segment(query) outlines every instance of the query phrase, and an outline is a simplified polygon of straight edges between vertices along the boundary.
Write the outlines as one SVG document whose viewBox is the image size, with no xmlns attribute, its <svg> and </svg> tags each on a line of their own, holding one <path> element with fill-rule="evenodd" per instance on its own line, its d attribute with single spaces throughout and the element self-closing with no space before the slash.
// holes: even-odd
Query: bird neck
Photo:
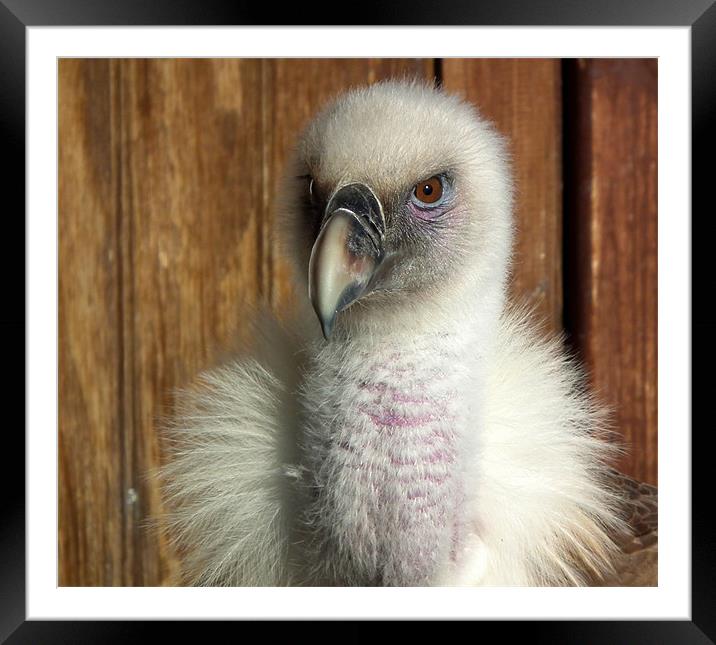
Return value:
<svg viewBox="0 0 716 645">
<path fill-rule="evenodd" d="M 321 561 L 339 563 L 332 574 L 337 584 L 423 585 L 435 580 L 439 570 L 456 557 L 464 532 L 459 520 L 464 496 L 464 457 L 472 452 L 468 444 L 474 434 L 468 432 L 481 398 L 482 381 L 480 337 L 485 333 L 484 326 L 463 318 L 460 324 L 432 326 L 422 332 L 370 334 L 340 337 L 317 347 L 307 374 L 304 403 L 306 423 L 302 456 L 308 473 L 313 473 L 314 500 L 306 514 Z"/>
</svg>

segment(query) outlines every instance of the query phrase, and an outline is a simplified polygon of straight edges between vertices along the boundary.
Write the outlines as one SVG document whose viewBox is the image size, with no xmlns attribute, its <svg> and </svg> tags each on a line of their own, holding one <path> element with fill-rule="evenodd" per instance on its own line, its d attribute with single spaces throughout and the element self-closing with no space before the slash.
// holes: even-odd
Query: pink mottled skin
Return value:
<svg viewBox="0 0 716 645">
<path fill-rule="evenodd" d="M 426 585 L 434 581 L 438 568 L 456 555 L 460 541 L 461 528 L 457 518 L 464 493 L 459 461 L 465 413 L 457 395 L 463 377 L 449 366 L 455 361 L 455 347 L 444 341 L 445 351 L 436 352 L 441 357 L 436 363 L 434 345 L 441 340 L 435 335 L 409 350 L 385 352 L 385 347 L 377 347 L 374 355 L 362 351 L 360 369 L 340 369 L 341 362 L 330 359 L 320 366 L 322 378 L 326 378 L 326 369 L 333 369 L 334 387 L 321 409 L 326 411 L 326 416 L 315 421 L 316 434 L 310 437 L 315 442 L 306 452 L 310 472 L 316 472 L 314 513 L 321 513 L 322 521 L 316 539 L 323 549 L 336 551 L 345 548 L 353 554 L 344 571 L 335 572 L 334 584 Z M 431 349 L 432 360 L 425 362 L 425 349 Z"/>
</svg>

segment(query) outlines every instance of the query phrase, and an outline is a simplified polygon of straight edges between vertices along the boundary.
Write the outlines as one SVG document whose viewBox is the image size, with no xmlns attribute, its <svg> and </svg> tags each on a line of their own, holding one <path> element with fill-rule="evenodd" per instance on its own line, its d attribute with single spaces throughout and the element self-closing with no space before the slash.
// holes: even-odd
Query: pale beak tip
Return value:
<svg viewBox="0 0 716 645">
<path fill-rule="evenodd" d="M 330 340 L 332 334 L 335 318 L 335 314 L 325 318 L 319 316 L 320 322 L 323 335 L 326 341 Z"/>
</svg>

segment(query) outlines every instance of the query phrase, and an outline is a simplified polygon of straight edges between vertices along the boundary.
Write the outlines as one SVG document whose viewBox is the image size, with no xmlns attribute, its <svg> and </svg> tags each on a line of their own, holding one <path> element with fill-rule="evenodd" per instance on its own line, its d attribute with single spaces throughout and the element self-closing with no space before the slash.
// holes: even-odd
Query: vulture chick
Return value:
<svg viewBox="0 0 716 645">
<path fill-rule="evenodd" d="M 579 369 L 563 353 L 559 340 L 544 341 L 533 330 L 526 311 L 506 306 L 506 290 L 513 233 L 511 176 L 503 139 L 469 104 L 420 83 L 386 82 L 344 94 L 317 116 L 298 141 L 282 191 L 277 223 L 286 255 L 295 267 L 295 290 L 304 306 L 289 323 L 258 315 L 251 347 L 200 377 L 198 384 L 182 394 L 170 435 L 172 454 L 163 474 L 170 532 L 180 549 L 186 583 L 202 585 L 583 585 L 607 581 L 626 552 L 619 545 L 636 539 L 627 522 L 634 507 L 621 482 L 607 466 L 616 449 L 606 440 L 605 415 L 585 391 Z"/>
</svg>

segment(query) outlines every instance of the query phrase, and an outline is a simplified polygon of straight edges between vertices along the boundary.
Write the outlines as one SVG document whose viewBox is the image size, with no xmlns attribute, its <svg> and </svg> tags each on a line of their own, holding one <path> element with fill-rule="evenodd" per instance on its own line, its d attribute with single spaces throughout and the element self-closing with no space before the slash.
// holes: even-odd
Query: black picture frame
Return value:
<svg viewBox="0 0 716 645">
<path fill-rule="evenodd" d="M 709 262 L 696 248 L 713 240 L 713 204 L 709 194 L 711 151 L 716 141 L 712 124 L 716 108 L 716 10 L 715 0 L 544 0 L 532 2 L 513 0 L 485 3 L 413 0 L 396 3 L 365 1 L 352 17 L 382 25 L 667 26 L 691 26 L 692 80 L 692 212 L 701 211 L 702 218 L 691 217 L 692 228 L 698 222 L 698 235 L 692 234 L 692 292 L 703 296 L 692 304 L 692 344 L 698 348 L 691 366 L 703 368 L 702 377 L 692 377 L 692 413 L 701 407 L 694 404 L 699 393 L 702 402 L 712 386 L 716 317 L 705 296 L 714 291 Z M 0 124 L 6 168 L 0 173 L 6 228 L 6 249 L 0 256 L 5 277 L 5 296 L 0 321 L 7 340 L 5 356 L 19 359 L 26 347 L 25 286 L 13 278 L 21 264 L 25 267 L 24 222 L 25 196 L 26 28 L 35 26 L 130 25 L 266 25 L 279 19 L 289 25 L 339 25 L 341 6 L 325 7 L 291 3 L 279 11 L 266 3 L 224 2 L 209 0 L 155 0 L 152 4 L 137 0 L 87 3 L 80 0 L 0 0 Z M 692 621 L 524 621 L 499 625 L 501 640 L 522 636 L 536 642 L 622 643 L 716 643 L 716 539 L 710 518 L 714 506 L 709 485 L 709 436 L 712 426 L 707 417 L 701 425 L 693 421 L 692 444 Z M 3 513 L 0 525 L 0 641 L 11 643 L 97 643 L 126 642 L 135 637 L 167 639 L 177 626 L 184 638 L 205 633 L 206 626 L 185 623 L 110 621 L 26 621 L 24 460 L 25 444 L 20 423 L 6 423 L 4 428 Z M 24 359 L 21 371 L 11 372 L 4 390 L 8 402 L 25 400 Z M 347 637 L 359 639 L 364 629 L 358 625 Z M 24 427 L 25 407 L 20 415 Z"/>
</svg>

